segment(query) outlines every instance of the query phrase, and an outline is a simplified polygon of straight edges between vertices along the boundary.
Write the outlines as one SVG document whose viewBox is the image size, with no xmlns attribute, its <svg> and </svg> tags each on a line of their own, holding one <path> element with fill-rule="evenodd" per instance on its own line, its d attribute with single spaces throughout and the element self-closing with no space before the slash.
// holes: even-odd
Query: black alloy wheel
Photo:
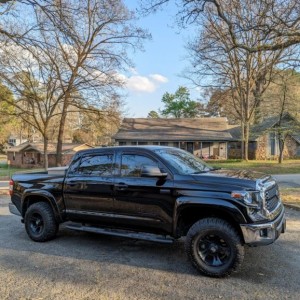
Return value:
<svg viewBox="0 0 300 300">
<path fill-rule="evenodd" d="M 201 273 L 207 276 L 214 277 L 222 277 L 229 276 L 232 272 L 236 272 L 241 266 L 244 256 L 244 249 L 240 235 L 232 225 L 226 221 L 218 218 L 206 218 L 198 221 L 190 228 L 187 234 L 185 244 L 186 252 L 194 267 Z"/>
<path fill-rule="evenodd" d="M 198 240 L 198 246 L 199 255 L 203 261 L 205 263 L 209 266 L 217 267 L 221 266 L 225 264 L 229 261 L 231 254 L 231 250 L 230 246 L 226 243 L 224 239 L 218 235 L 210 234 L 203 237 Z"/>
<path fill-rule="evenodd" d="M 52 208 L 50 204 L 45 202 L 38 202 L 29 206 L 26 212 L 24 220 L 25 226 L 26 231 L 28 235 L 33 241 L 40 242 L 44 242 L 52 239 L 56 236 L 59 226 L 57 222 Z"/>
<path fill-rule="evenodd" d="M 42 216 L 38 213 L 33 213 L 29 218 L 29 223 L 30 228 L 33 233 L 38 235 L 41 234 L 44 228 L 44 224 Z"/>
</svg>

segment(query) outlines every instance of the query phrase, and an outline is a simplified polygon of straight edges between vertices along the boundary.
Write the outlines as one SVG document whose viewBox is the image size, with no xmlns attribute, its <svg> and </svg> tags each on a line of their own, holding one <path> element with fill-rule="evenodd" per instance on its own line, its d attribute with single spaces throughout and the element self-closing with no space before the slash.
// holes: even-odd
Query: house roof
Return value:
<svg viewBox="0 0 300 300">
<path fill-rule="evenodd" d="M 42 143 L 34 143 L 26 142 L 16 146 L 9 149 L 8 148 L 8 152 L 34 151 L 38 152 L 42 154 L 44 153 L 44 144 Z M 74 153 L 80 150 L 89 148 L 93 148 L 93 147 L 87 144 L 68 144 L 66 143 L 62 145 L 62 152 L 63 154 L 70 153 Z M 48 154 L 56 154 L 56 148 L 57 144 L 55 143 L 49 143 L 48 146 Z"/>
<path fill-rule="evenodd" d="M 300 132 L 296 132 L 298 133 L 292 135 L 292 136 L 295 140 L 296 142 L 300 144 Z"/>
<path fill-rule="evenodd" d="M 271 117 L 264 119 L 261 123 L 254 125 L 253 124 L 250 128 L 250 132 L 249 141 L 255 141 L 261 136 L 267 132 L 272 128 L 277 125 L 279 121 L 280 121 L 279 116 L 271 116 Z M 287 113 L 283 116 L 282 121 L 282 126 L 287 128 L 291 128 L 294 124 L 298 124 L 298 121 L 288 113 Z M 228 129 L 234 139 L 239 140 L 241 139 L 241 126 L 234 126 Z M 300 131 L 296 129 L 295 128 L 295 132 L 290 134 L 299 144 L 300 142 Z M 299 127 L 300 129 L 300 124 Z"/>
<path fill-rule="evenodd" d="M 225 141 L 232 140 L 231 134 L 227 131 L 228 127 L 227 118 L 199 118 L 189 119 L 185 118 L 179 119 L 173 119 L 159 118 L 155 119 L 147 118 L 125 118 L 120 129 L 114 137 L 115 140 L 163 141 L 191 141 L 195 140 L 210 141 Z"/>
</svg>

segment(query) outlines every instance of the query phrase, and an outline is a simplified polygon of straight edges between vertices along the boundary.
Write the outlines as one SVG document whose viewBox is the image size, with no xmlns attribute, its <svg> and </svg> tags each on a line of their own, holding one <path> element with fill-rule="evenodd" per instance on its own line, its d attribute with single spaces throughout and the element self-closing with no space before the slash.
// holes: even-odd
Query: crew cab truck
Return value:
<svg viewBox="0 0 300 300">
<path fill-rule="evenodd" d="M 204 275 L 215 277 L 224 277 L 238 270 L 244 259 L 244 245 L 257 246 L 273 243 L 285 229 L 285 220 L 284 209 L 279 195 L 278 186 L 272 177 L 260 173 L 232 170 L 214 169 L 192 154 L 176 148 L 157 146 L 120 146 L 86 150 L 76 153 L 69 167 L 65 171 L 18 174 L 12 176 L 10 212 L 20 215 L 30 238 L 37 242 L 45 242 L 55 237 L 61 223 L 68 221 L 67 226 L 71 229 L 167 243 L 185 236 L 185 246 L 186 252 L 193 266 Z"/>
</svg>

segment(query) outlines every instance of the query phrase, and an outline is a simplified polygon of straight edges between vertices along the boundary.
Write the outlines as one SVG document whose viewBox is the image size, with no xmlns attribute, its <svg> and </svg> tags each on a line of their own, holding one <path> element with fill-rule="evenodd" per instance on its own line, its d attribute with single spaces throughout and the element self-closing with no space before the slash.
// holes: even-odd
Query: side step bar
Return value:
<svg viewBox="0 0 300 300">
<path fill-rule="evenodd" d="M 85 226 L 77 224 L 70 224 L 66 226 L 67 228 L 72 230 L 88 232 L 113 236 L 123 237 L 127 238 L 143 240 L 148 241 L 161 243 L 170 244 L 174 242 L 174 239 L 170 237 L 162 235 L 158 235 L 149 233 L 143 233 L 125 230 L 119 229 L 102 228 L 90 226 Z"/>
</svg>

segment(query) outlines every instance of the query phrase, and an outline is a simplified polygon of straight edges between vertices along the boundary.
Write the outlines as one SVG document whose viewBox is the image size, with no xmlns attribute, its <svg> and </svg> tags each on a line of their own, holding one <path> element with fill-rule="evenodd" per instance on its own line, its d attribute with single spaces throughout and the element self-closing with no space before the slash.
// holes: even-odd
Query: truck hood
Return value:
<svg viewBox="0 0 300 300">
<path fill-rule="evenodd" d="M 217 169 L 208 172 L 204 175 L 211 176 L 227 178 L 232 178 L 255 181 L 259 179 L 263 181 L 267 180 L 272 177 L 270 176 L 260 172 L 244 170 L 230 169 Z"/>
<path fill-rule="evenodd" d="M 193 178 L 190 178 L 192 181 L 200 183 L 201 185 L 210 186 L 214 186 L 215 188 L 224 190 L 231 189 L 229 190 L 236 189 L 241 189 L 256 190 L 256 184 L 258 179 L 264 182 L 270 180 L 271 176 L 263 173 L 250 171 L 231 169 L 216 169 L 218 170 L 213 170 L 203 173 L 199 174 L 189 175 Z"/>
</svg>

